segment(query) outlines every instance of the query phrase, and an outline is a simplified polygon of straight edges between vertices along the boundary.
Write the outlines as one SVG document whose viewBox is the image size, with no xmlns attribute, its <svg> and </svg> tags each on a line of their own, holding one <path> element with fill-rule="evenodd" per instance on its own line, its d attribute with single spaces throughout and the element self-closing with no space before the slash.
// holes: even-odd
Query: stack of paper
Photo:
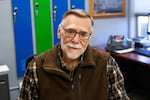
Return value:
<svg viewBox="0 0 150 100">
<path fill-rule="evenodd" d="M 9 70 L 9 69 L 7 65 L 0 65 L 0 75 L 7 74 Z"/>
</svg>

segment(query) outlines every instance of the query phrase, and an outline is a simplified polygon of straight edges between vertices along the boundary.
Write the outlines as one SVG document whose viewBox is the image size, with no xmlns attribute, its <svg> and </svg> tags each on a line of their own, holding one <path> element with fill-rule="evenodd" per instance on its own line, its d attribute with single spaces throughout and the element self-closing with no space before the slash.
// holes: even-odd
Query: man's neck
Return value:
<svg viewBox="0 0 150 100">
<path fill-rule="evenodd" d="M 70 59 L 67 57 L 63 55 L 63 57 L 62 58 L 68 70 L 72 71 L 73 70 L 76 68 L 79 62 L 79 58 L 77 59 Z"/>
</svg>

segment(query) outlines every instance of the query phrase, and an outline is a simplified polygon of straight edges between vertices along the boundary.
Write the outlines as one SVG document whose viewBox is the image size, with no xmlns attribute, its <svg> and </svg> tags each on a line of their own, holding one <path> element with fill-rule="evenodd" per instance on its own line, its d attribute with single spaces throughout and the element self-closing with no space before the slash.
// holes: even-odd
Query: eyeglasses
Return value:
<svg viewBox="0 0 150 100">
<path fill-rule="evenodd" d="M 70 28 L 66 29 L 61 25 L 64 31 L 65 31 L 65 35 L 68 37 L 73 38 L 77 35 L 75 34 L 79 34 L 79 39 L 82 40 L 88 40 L 91 35 L 91 33 L 83 32 L 85 31 L 78 32 L 74 29 Z"/>
</svg>

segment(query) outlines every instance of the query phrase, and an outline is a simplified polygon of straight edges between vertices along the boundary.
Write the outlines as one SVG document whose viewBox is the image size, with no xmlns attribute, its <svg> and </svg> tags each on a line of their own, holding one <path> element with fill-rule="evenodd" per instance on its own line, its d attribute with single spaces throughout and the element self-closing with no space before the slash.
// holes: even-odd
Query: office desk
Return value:
<svg viewBox="0 0 150 100">
<path fill-rule="evenodd" d="M 129 53 L 120 54 L 112 52 L 109 53 L 114 57 L 120 68 L 123 74 L 125 81 L 125 87 L 128 93 L 129 92 L 136 91 L 136 93 L 139 89 L 140 92 L 143 91 L 143 94 L 141 95 L 146 95 L 148 93 L 149 96 L 150 91 L 149 92 L 150 88 L 150 58 L 142 55 L 131 52 Z M 94 47 L 99 49 L 105 51 L 105 45 L 96 45 L 98 46 L 94 46 Z M 147 97 L 149 98 L 150 98 L 150 97 Z"/>
<path fill-rule="evenodd" d="M 119 58 L 124 59 L 135 62 L 136 63 L 138 63 L 145 66 L 149 66 L 150 68 L 150 57 L 145 56 L 135 53 L 132 52 L 128 53 L 120 54 L 112 52 L 111 51 L 111 55 Z M 96 46 L 93 46 L 101 50 L 105 51 L 105 45 L 100 45 Z"/>
<path fill-rule="evenodd" d="M 7 65 L 1 65 L 0 63 L 0 100 L 10 100 L 9 89 L 8 75 L 8 73 L 9 69 Z"/>
</svg>

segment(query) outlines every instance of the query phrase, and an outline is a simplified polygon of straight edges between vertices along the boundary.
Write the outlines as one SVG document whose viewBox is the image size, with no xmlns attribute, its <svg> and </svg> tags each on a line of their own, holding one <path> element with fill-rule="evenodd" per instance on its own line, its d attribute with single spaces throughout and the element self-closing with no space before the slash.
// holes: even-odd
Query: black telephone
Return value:
<svg viewBox="0 0 150 100">
<path fill-rule="evenodd" d="M 105 49 L 109 51 L 123 50 L 124 49 L 130 48 L 127 44 L 123 43 L 126 42 L 124 40 L 124 36 L 122 35 L 113 35 L 115 36 L 111 35 L 110 34 L 108 41 L 107 40 L 107 45 Z"/>
</svg>

